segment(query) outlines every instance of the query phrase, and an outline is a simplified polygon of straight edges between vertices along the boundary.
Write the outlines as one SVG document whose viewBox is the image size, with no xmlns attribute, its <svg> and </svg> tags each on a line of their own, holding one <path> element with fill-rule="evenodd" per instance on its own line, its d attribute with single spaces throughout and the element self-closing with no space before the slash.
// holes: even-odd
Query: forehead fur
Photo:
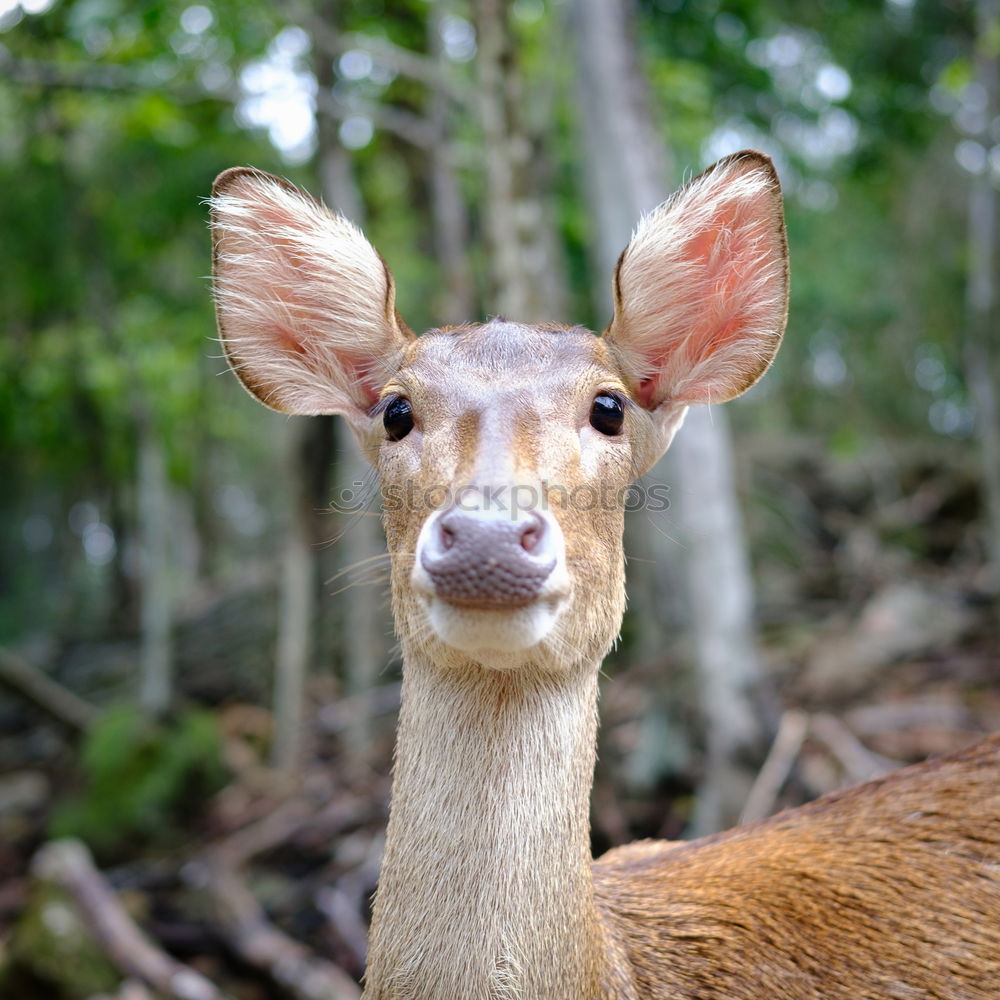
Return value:
<svg viewBox="0 0 1000 1000">
<path fill-rule="evenodd" d="M 617 367 L 605 342 L 585 328 L 552 325 L 528 326 L 496 318 L 485 324 L 472 324 L 425 333 L 410 346 L 402 368 L 413 373 L 420 381 L 437 379 L 444 375 L 475 381 L 495 382 L 507 386 L 524 382 L 536 387 L 549 381 L 563 382 L 606 368 L 609 375 L 617 375 Z"/>
</svg>

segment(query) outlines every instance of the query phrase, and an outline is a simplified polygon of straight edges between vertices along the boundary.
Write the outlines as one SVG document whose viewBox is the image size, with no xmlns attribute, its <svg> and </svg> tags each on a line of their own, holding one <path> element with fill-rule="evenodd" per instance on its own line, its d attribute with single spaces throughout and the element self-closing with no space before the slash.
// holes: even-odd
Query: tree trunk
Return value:
<svg viewBox="0 0 1000 1000">
<path fill-rule="evenodd" d="M 691 832 L 699 836 L 736 821 L 754 776 L 740 758 L 763 741 L 760 699 L 764 688 L 752 624 L 752 590 L 745 544 L 732 478 L 732 459 L 725 412 L 694 407 L 667 456 L 650 475 L 673 483 L 669 523 L 655 524 L 650 513 L 631 518 L 630 549 L 652 553 L 682 575 L 697 666 L 702 710 L 709 734 L 707 760 Z M 595 260 L 601 271 L 600 287 L 608 289 L 597 306 L 609 313 L 610 275 L 638 217 L 666 198 L 668 157 L 651 112 L 648 89 L 641 74 L 626 0 L 576 0 L 571 13 L 576 52 L 584 159 L 597 233 Z M 630 564 L 630 596 L 643 595 L 642 619 L 646 622 L 662 619 L 656 608 L 670 599 L 656 583 L 658 575 L 647 563 Z M 645 724 L 662 732 L 662 720 L 648 718 Z M 645 642 L 662 641 L 662 637 L 645 634 Z"/>
<path fill-rule="evenodd" d="M 535 157 L 542 155 L 526 129 L 521 113 L 526 99 L 517 61 L 515 41 L 511 30 L 508 0 L 477 0 L 474 6 L 478 41 L 479 104 L 484 140 L 483 160 L 486 166 L 487 194 L 485 210 L 495 291 L 495 307 L 502 316 L 520 322 L 559 321 L 565 316 L 566 297 L 561 262 L 557 259 L 548 211 L 535 184 Z"/>
<path fill-rule="evenodd" d="M 387 619 L 387 608 L 382 598 L 381 569 L 387 566 L 387 560 L 378 559 L 387 552 L 378 517 L 371 511 L 342 515 L 338 529 L 341 533 L 337 542 L 340 571 L 348 570 L 337 588 L 340 592 L 341 651 L 344 665 L 346 690 L 349 696 L 371 691 L 378 681 L 379 674 L 389 660 L 387 637 L 391 632 Z M 339 421 L 337 429 L 337 479 L 358 494 L 357 485 L 371 480 L 371 469 L 360 453 L 345 422 Z M 368 699 L 359 698 L 348 729 L 345 747 L 350 758 L 357 764 L 370 762 L 374 720 Z"/>
<path fill-rule="evenodd" d="M 284 502 L 287 516 L 282 555 L 279 616 L 274 686 L 274 724 L 273 765 L 280 769 L 293 772 L 300 763 L 302 741 L 306 677 L 313 650 L 313 627 L 316 583 L 316 555 L 310 469 L 307 459 L 310 451 L 308 443 L 312 429 L 307 419 L 290 417 L 284 429 L 283 455 L 285 467 L 284 476 L 287 487 Z"/>
<path fill-rule="evenodd" d="M 336 546 L 338 569 L 344 576 L 336 588 L 339 593 L 340 650 L 347 693 L 353 695 L 370 690 L 388 659 L 387 637 L 389 630 L 378 587 L 366 582 L 377 568 L 378 557 L 385 552 L 385 542 L 376 516 L 366 511 L 341 516 L 335 529 L 340 532 Z M 354 178 L 350 156 L 339 141 L 338 124 L 320 110 L 317 115 L 317 168 L 325 202 L 360 226 L 364 223 L 364 204 Z M 370 479 L 371 469 L 359 452 L 346 421 L 336 421 L 337 480 L 341 487 L 360 494 L 359 486 Z M 364 699 L 358 699 L 359 709 L 353 716 L 344 746 L 355 765 L 365 763 L 370 757 L 373 719 Z M 319 88 L 330 89 L 335 81 L 330 60 L 318 53 L 314 66 Z M 329 32 L 334 32 L 339 28 L 338 3 L 328 3 L 319 11 Z"/>
<path fill-rule="evenodd" d="M 142 555 L 140 680 L 139 703 L 143 710 L 155 716 L 164 714 L 170 706 L 173 692 L 173 561 L 171 557 L 172 533 L 171 507 L 164 449 L 148 417 L 142 416 L 138 422 L 138 486 L 137 490 L 139 533 Z"/>
<path fill-rule="evenodd" d="M 583 145 L 584 181 L 594 222 L 593 259 L 595 312 L 609 319 L 612 309 L 611 278 L 619 256 L 639 218 L 663 200 L 669 165 L 666 147 L 653 130 L 647 92 L 639 75 L 628 16 L 620 1 L 583 0 L 570 9 L 575 42 L 577 105 L 581 110 L 578 124 Z M 681 616 L 665 614 L 671 603 L 662 584 L 674 574 L 658 572 L 658 567 L 673 561 L 672 516 L 641 510 L 626 519 L 626 553 L 639 555 L 628 564 L 628 631 L 633 637 L 634 659 L 641 663 L 661 659 L 669 630 L 680 628 Z M 637 745 L 638 752 L 627 764 L 628 779 L 638 788 L 651 787 L 663 769 L 655 748 L 661 744 L 664 707 L 660 692 L 653 693 Z M 663 478 L 662 466 L 652 471 L 651 478 Z"/>
<path fill-rule="evenodd" d="M 766 688 L 759 661 L 753 619 L 753 587 L 742 522 L 733 479 L 733 459 L 728 423 L 720 410 L 694 406 L 672 447 L 671 479 L 678 484 L 672 495 L 685 557 L 684 564 L 702 709 L 708 728 L 706 768 L 697 797 L 691 832 L 701 836 L 737 823 L 756 774 L 749 762 L 761 752 L 768 708 Z"/>
<path fill-rule="evenodd" d="M 433 217 L 435 251 L 444 273 L 444 289 L 437 308 L 436 322 L 443 324 L 459 324 L 474 319 L 475 298 L 473 277 L 468 254 L 468 214 L 450 151 L 450 99 L 445 89 L 439 86 L 431 89 L 428 100 L 428 113 L 436 138 L 429 151 L 430 163 L 431 212 Z M 443 17 L 442 4 L 437 2 L 430 10 L 428 17 L 428 49 L 442 78 L 446 77 L 448 70 L 441 33 Z"/>
<path fill-rule="evenodd" d="M 996 284 L 997 196 L 991 169 L 988 165 L 982 173 L 971 180 L 969 202 L 969 267 L 967 287 L 968 330 L 966 346 L 967 381 L 976 410 L 981 474 L 981 490 L 987 535 L 987 555 L 990 562 L 990 584 L 994 590 L 1000 590 L 1000 409 L 997 398 L 997 383 L 1000 377 L 993 349 L 998 317 Z M 977 29 L 976 78 L 986 96 L 981 140 L 988 149 L 991 144 L 990 129 L 1000 113 L 1000 70 L 996 50 L 996 33 L 1000 19 L 1000 3 L 996 0 L 977 0 Z"/>
</svg>

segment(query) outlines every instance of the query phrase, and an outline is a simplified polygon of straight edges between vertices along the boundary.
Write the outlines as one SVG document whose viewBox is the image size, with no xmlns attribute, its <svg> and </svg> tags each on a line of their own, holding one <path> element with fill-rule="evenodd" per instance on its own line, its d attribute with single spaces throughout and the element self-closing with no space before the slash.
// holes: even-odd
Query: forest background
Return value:
<svg viewBox="0 0 1000 1000">
<path fill-rule="evenodd" d="M 353 997 L 364 964 L 366 923 L 380 855 L 401 664 L 391 626 L 376 484 L 334 419 L 280 418 L 253 404 L 226 370 L 214 335 L 205 199 L 222 168 L 247 163 L 293 179 L 360 224 L 397 276 L 399 310 L 414 330 L 496 314 L 604 327 L 610 316 L 610 271 L 638 216 L 716 158 L 746 147 L 773 156 L 784 187 L 793 276 L 787 339 L 765 380 L 728 408 L 693 414 L 669 457 L 644 482 L 669 486 L 670 509 L 628 514 L 630 612 L 603 679 L 601 744 L 593 807 L 594 851 L 640 836 L 689 837 L 757 817 L 1000 729 L 1000 411 L 998 401 L 996 191 L 1000 176 L 1000 13 L 996 0 L 741 0 L 399 0 L 166 3 L 113 0 L 0 0 L 0 456 L 6 488 L 0 494 L 0 995 L 18 1000 L 164 996 Z"/>
</svg>

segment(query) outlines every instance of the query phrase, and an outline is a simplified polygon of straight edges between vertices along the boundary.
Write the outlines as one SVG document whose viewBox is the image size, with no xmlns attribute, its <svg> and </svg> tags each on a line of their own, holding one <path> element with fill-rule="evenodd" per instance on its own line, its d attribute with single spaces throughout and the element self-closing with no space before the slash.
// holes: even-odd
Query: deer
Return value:
<svg viewBox="0 0 1000 1000">
<path fill-rule="evenodd" d="M 354 225 L 285 180 L 244 166 L 220 174 L 210 199 L 217 327 L 229 364 L 245 388 L 268 408 L 287 414 L 337 414 L 346 419 L 379 477 L 390 564 L 391 604 L 403 658 L 403 684 L 384 857 L 374 901 L 363 997 L 376 1000 L 993 1000 L 1000 998 L 1000 736 L 734 830 L 688 843 L 640 841 L 591 858 L 589 804 L 595 759 L 599 668 L 618 635 L 625 605 L 622 493 L 666 450 L 690 406 L 726 402 L 760 379 L 777 352 L 787 320 L 788 266 L 782 195 L 774 165 L 750 149 L 718 161 L 640 221 L 613 274 L 614 317 L 600 336 L 576 325 L 522 323 L 502 317 L 414 334 L 397 313 L 394 279 L 385 261 Z"/>
</svg>

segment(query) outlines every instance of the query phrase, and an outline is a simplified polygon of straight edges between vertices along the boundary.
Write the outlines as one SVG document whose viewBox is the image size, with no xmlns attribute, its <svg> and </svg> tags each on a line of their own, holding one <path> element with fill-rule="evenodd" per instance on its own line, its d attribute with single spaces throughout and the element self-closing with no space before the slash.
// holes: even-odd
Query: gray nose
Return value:
<svg viewBox="0 0 1000 1000">
<path fill-rule="evenodd" d="M 533 512 L 524 513 L 513 519 L 495 514 L 453 508 L 438 516 L 420 554 L 421 564 L 431 579 L 436 595 L 458 606 L 477 609 L 508 609 L 526 606 L 537 597 L 557 562 L 550 530 L 544 518 Z"/>
</svg>

